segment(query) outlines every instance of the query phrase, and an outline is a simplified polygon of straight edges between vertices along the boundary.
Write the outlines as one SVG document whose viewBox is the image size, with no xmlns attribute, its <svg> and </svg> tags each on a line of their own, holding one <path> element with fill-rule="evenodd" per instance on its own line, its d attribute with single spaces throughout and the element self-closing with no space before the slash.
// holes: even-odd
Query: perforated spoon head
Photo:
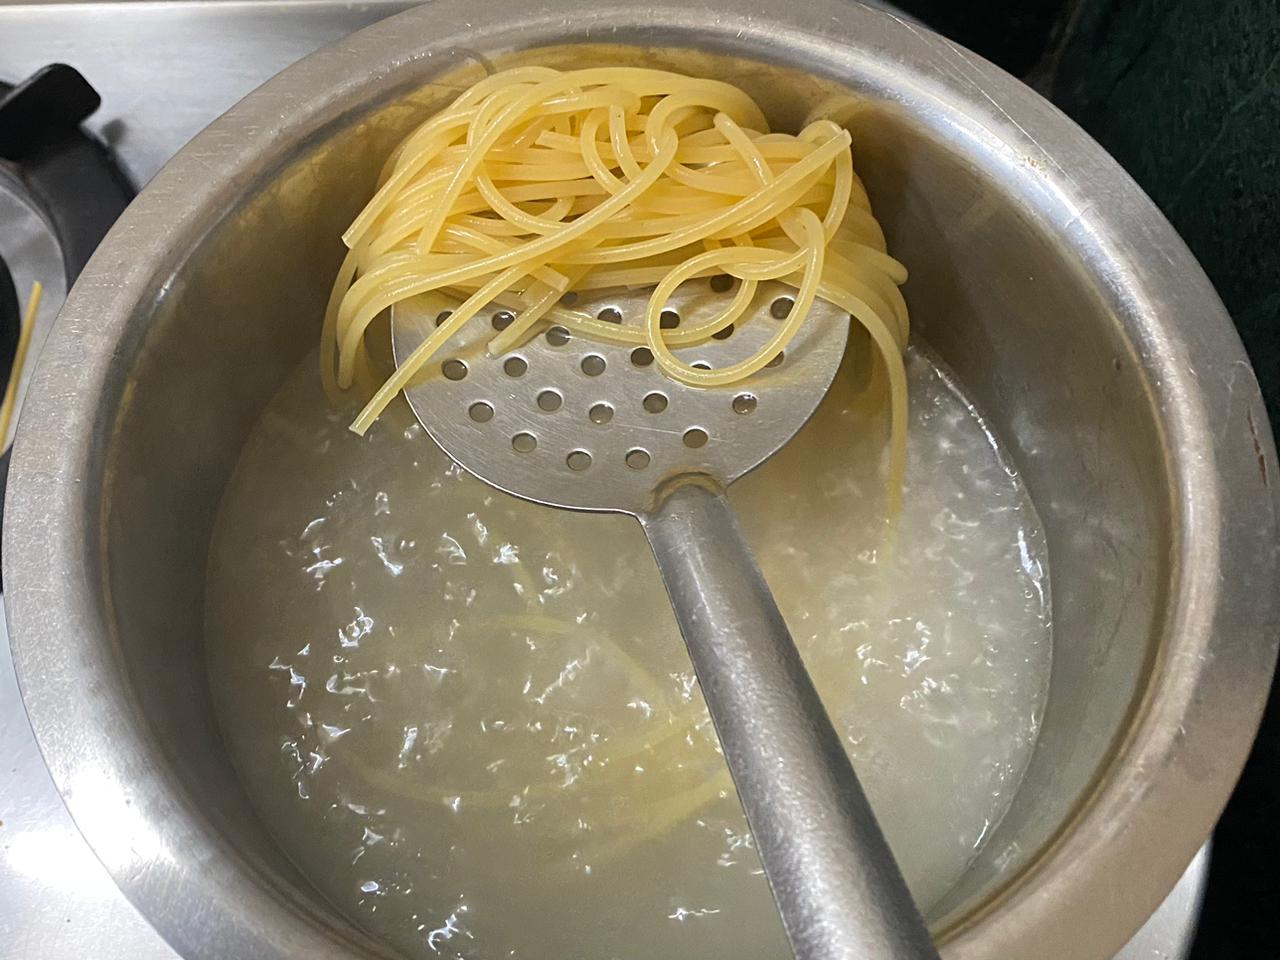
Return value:
<svg viewBox="0 0 1280 960">
<path fill-rule="evenodd" d="M 527 500 L 570 509 L 641 514 L 653 508 L 656 490 L 672 477 L 703 474 L 725 487 L 755 467 L 784 445 L 812 415 L 837 373 L 849 333 L 848 315 L 818 299 L 798 333 L 771 364 L 745 380 L 725 387 L 688 386 L 664 376 L 647 348 L 582 339 L 562 327 L 552 327 L 502 357 L 489 357 L 485 347 L 509 317 L 500 311 L 471 320 L 432 360 L 405 393 L 416 416 L 433 439 L 458 465 L 494 486 Z M 760 283 L 748 311 L 728 336 L 672 351 L 685 362 L 719 368 L 751 357 L 777 332 L 791 305 L 791 290 L 777 282 Z M 401 303 L 393 311 L 393 352 L 399 363 L 421 343 L 458 301 L 433 292 Z M 663 322 L 678 329 L 704 323 L 722 312 L 732 294 L 705 279 L 684 284 L 673 296 Z M 572 308 L 638 329 L 650 292 L 638 289 L 576 300 Z"/>
</svg>

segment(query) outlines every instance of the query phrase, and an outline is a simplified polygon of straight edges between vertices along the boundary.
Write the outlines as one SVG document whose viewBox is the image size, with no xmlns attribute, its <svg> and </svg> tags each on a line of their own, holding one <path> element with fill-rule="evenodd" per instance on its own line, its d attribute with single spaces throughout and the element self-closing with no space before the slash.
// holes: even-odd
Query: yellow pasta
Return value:
<svg viewBox="0 0 1280 960">
<path fill-rule="evenodd" d="M 9 379 L 0 408 L 0 452 L 8 451 L 10 427 L 16 401 L 17 390 L 25 364 L 37 313 L 42 299 L 43 285 L 37 281 L 33 285 L 31 294 L 23 317 L 14 358 L 9 374 Z"/>
<path fill-rule="evenodd" d="M 898 288 L 907 270 L 886 252 L 884 238 L 853 165 L 850 134 L 829 120 L 814 121 L 796 135 L 771 132 L 759 106 L 743 91 L 727 83 L 652 69 L 612 67 L 562 71 L 544 67 L 521 67 L 490 75 L 414 131 L 393 151 L 382 172 L 379 189 L 342 237 L 349 250 L 334 282 L 322 333 L 321 364 L 326 390 L 333 396 L 373 376 L 366 343 L 372 322 L 398 302 L 432 290 L 456 299 L 460 306 L 375 389 L 351 428 L 361 434 L 450 338 L 486 308 L 498 305 L 516 318 L 488 343 L 491 354 L 502 354 L 554 322 L 586 338 L 648 346 L 663 374 L 690 385 L 712 387 L 739 382 L 763 368 L 805 324 L 815 298 L 833 303 L 865 328 L 886 369 L 891 401 L 890 502 L 895 505 L 905 467 L 906 379 L 902 356 L 909 333 L 907 310 Z M 763 348 L 747 360 L 711 371 L 682 362 L 673 349 L 702 342 L 742 317 L 762 280 L 778 280 L 796 287 L 794 307 Z M 719 316 L 691 327 L 667 329 L 660 323 L 665 304 L 685 281 L 721 274 L 739 279 L 738 291 Z M 653 288 L 641 326 L 609 324 L 561 305 L 564 294 L 620 288 Z"/>
</svg>

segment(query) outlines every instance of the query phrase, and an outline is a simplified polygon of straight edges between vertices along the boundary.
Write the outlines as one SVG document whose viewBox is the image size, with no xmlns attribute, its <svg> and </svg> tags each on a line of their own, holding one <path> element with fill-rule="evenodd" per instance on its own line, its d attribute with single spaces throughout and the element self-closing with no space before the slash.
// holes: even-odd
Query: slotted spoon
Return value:
<svg viewBox="0 0 1280 960">
<path fill-rule="evenodd" d="M 767 367 L 742 383 L 720 388 L 687 387 L 662 375 L 647 348 L 581 340 L 554 326 L 502 358 L 488 357 L 485 345 L 511 317 L 498 311 L 490 324 L 473 319 L 405 393 L 418 419 L 441 448 L 466 471 L 511 494 L 553 507 L 632 514 L 641 522 L 653 550 L 794 953 L 799 960 L 916 960 L 938 956 L 848 759 L 722 492 L 784 445 L 812 415 L 836 375 L 849 334 L 848 317 L 819 300 L 799 333 Z M 749 357 L 765 344 L 791 306 L 786 287 L 762 282 L 744 321 L 719 339 L 676 351 L 685 361 L 717 368 Z M 398 360 L 407 357 L 457 303 L 433 293 L 397 305 L 393 315 L 393 349 Z M 692 325 L 712 318 L 726 303 L 706 280 L 683 284 L 664 315 L 664 326 Z M 638 326 L 649 292 L 637 290 L 578 302 L 573 307 L 611 321 Z"/>
</svg>

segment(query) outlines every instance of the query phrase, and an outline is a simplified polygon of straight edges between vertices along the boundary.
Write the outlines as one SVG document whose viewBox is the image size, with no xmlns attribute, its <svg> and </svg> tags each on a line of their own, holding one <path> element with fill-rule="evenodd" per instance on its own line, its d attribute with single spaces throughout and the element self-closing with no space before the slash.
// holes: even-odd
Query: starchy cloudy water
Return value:
<svg viewBox="0 0 1280 960">
<path fill-rule="evenodd" d="M 210 552 L 206 637 L 214 696 L 230 751 L 253 800 L 288 855 L 352 919 L 411 958 L 785 958 L 789 955 L 755 851 L 640 525 L 628 517 L 570 513 L 520 502 L 461 472 L 398 406 L 362 440 L 345 429 L 351 414 L 326 408 L 310 358 L 264 411 L 227 489 Z M 733 488 L 732 501 L 917 899 L 926 909 L 952 886 L 1007 809 L 1033 746 L 1048 674 L 1050 626 L 1044 537 L 1026 492 L 962 393 L 929 362 L 912 353 L 910 468 L 894 540 L 883 538 L 883 411 L 847 370 L 812 421 L 782 453 Z"/>
</svg>

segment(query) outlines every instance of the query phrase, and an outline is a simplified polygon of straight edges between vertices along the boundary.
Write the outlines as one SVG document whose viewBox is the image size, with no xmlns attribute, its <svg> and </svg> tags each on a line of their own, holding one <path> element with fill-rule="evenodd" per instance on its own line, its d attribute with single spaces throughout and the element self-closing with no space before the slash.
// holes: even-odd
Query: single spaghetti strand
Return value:
<svg viewBox="0 0 1280 960">
<path fill-rule="evenodd" d="M 794 338 L 805 318 L 816 294 L 822 269 L 825 246 L 822 241 L 821 223 L 811 210 L 797 213 L 802 218 L 806 244 L 795 253 L 804 264 L 804 275 L 793 307 L 785 323 L 756 354 L 746 360 L 718 370 L 703 370 L 680 360 L 671 352 L 661 334 L 660 323 L 661 313 L 671 294 L 684 279 L 683 272 L 699 258 L 675 269 L 658 285 L 647 307 L 644 322 L 648 345 L 663 372 L 674 379 L 696 386 L 719 386 L 739 381 L 767 365 Z M 791 273 L 796 268 L 793 260 L 785 258 L 764 269 L 753 269 L 731 259 L 734 250 L 709 251 L 710 255 L 725 253 L 723 267 L 727 272 L 745 279 L 771 279 Z"/>
<path fill-rule="evenodd" d="M 28 353 L 36 318 L 43 295 L 43 284 L 36 280 L 33 285 L 21 323 L 18 342 L 9 373 L 9 379 L 0 408 L 0 444 L 4 445 L 3 449 L 8 450 L 9 430 L 16 402 L 17 391 Z"/>
</svg>

